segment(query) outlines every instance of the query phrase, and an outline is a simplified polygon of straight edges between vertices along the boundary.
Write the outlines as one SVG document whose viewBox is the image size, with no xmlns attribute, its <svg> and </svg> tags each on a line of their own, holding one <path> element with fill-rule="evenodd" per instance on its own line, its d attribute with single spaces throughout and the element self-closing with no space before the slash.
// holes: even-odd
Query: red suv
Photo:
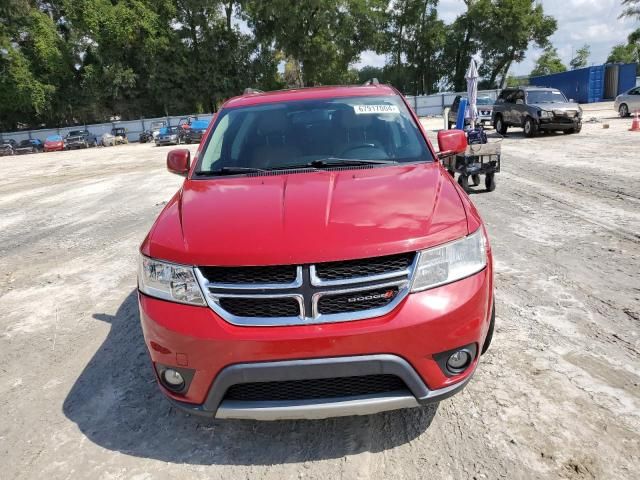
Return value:
<svg viewBox="0 0 640 480">
<path fill-rule="evenodd" d="M 165 207 L 141 246 L 138 283 L 141 321 L 145 339 L 161 389 L 174 405 L 193 413 L 224 418 L 278 419 L 315 418 L 372 413 L 436 402 L 461 390 L 472 376 L 493 335 L 494 313 L 492 257 L 485 229 L 475 208 L 437 159 L 465 150 L 466 142 L 463 131 L 442 131 L 439 136 L 440 154 L 436 154 L 414 112 L 395 88 L 376 84 L 357 87 L 327 87 L 249 94 L 226 101 L 211 123 L 192 161 L 188 150 L 172 150 L 167 157 L 168 170 L 186 177 L 182 187 Z"/>
</svg>

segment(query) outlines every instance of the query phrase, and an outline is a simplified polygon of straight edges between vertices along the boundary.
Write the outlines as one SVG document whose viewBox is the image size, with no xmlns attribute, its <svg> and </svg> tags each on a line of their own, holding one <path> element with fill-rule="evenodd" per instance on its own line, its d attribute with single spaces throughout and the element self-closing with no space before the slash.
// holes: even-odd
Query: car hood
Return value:
<svg viewBox="0 0 640 480">
<path fill-rule="evenodd" d="M 372 257 L 423 249 L 461 237 L 469 233 L 465 210 L 457 190 L 445 170 L 438 163 L 397 166 L 242 177 L 195 180 L 186 180 L 182 188 L 165 207 L 142 246 L 142 253 L 153 257 L 185 264 L 206 265 L 266 265 L 306 263 Z"/>
</svg>

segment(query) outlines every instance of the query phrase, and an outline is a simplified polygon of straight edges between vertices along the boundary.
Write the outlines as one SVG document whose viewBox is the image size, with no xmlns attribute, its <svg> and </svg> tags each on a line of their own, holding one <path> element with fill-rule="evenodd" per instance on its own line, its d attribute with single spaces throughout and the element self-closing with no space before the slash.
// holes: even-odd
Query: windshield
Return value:
<svg viewBox="0 0 640 480">
<path fill-rule="evenodd" d="M 356 97 L 295 101 L 223 110 L 217 119 L 215 127 L 207 141 L 195 173 L 218 171 L 222 169 L 276 169 L 301 167 L 328 160 L 334 165 L 342 161 L 414 162 L 434 160 L 426 143 L 404 103 L 398 97 L 381 96 L 377 97 Z"/>
<path fill-rule="evenodd" d="M 80 136 L 84 134 L 84 131 L 72 131 L 67 135 L 72 136 Z"/>
<path fill-rule="evenodd" d="M 31 141 L 29 140 L 24 140 L 20 142 L 19 146 L 31 146 Z"/>
<path fill-rule="evenodd" d="M 177 127 L 164 127 L 162 128 L 161 128 L 159 133 L 162 135 L 175 134 L 177 130 Z"/>
<path fill-rule="evenodd" d="M 55 136 L 50 136 L 46 138 L 46 141 L 52 141 L 50 142 L 61 141 L 62 139 L 62 137 L 58 135 L 53 135 Z"/>
<path fill-rule="evenodd" d="M 492 98 L 488 97 L 479 97 L 477 100 L 477 105 L 493 105 L 495 102 Z"/>
<path fill-rule="evenodd" d="M 527 100 L 529 104 L 550 103 L 566 103 L 567 101 L 566 97 L 560 91 L 554 90 L 534 90 L 527 92 Z"/>
</svg>

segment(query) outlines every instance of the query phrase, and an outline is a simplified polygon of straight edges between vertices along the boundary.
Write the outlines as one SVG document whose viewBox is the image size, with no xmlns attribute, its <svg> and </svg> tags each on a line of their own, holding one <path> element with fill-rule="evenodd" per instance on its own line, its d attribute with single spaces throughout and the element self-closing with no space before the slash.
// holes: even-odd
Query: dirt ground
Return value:
<svg viewBox="0 0 640 480">
<path fill-rule="evenodd" d="M 432 408 L 407 410 L 371 416 L 296 422 L 207 421 L 174 411 L 156 389 L 141 335 L 135 296 L 137 248 L 158 213 L 182 181 L 164 170 L 166 150 L 149 144 L 1 158 L 0 205 L 0 456 L 3 460 L 1 479 L 157 479 L 169 478 L 260 479 L 338 478 L 573 479 L 638 479 L 640 456 L 640 133 L 627 132 L 632 120 L 609 119 L 610 130 L 600 122 L 586 123 L 581 135 L 550 135 L 526 140 L 517 129 L 503 142 L 503 166 L 496 192 L 471 195 L 488 225 L 496 262 L 497 320 L 494 343 L 469 386 L 460 394 Z M 611 105 L 595 105 L 584 117 L 612 117 Z M 426 126 L 439 129 L 442 119 L 426 119 Z"/>
</svg>

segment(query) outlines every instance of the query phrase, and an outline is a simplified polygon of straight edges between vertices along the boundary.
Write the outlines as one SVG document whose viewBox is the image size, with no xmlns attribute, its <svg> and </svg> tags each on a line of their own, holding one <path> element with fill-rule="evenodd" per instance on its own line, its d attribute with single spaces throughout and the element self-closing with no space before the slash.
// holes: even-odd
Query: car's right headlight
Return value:
<svg viewBox="0 0 640 480">
<path fill-rule="evenodd" d="M 542 110 L 540 112 L 540 117 L 543 118 L 552 118 L 554 114 L 550 111 Z"/>
<path fill-rule="evenodd" d="M 417 263 L 412 285 L 411 291 L 416 292 L 444 285 L 470 276 L 484 269 L 487 264 L 487 244 L 483 229 L 479 228 L 476 232 L 460 239 L 440 246 L 421 251 Z"/>
<path fill-rule="evenodd" d="M 140 291 L 145 294 L 154 297 L 170 301 L 201 306 L 206 304 L 199 285 L 195 277 L 193 267 L 164 262 L 140 255 L 138 277 L 138 283 Z"/>
</svg>

